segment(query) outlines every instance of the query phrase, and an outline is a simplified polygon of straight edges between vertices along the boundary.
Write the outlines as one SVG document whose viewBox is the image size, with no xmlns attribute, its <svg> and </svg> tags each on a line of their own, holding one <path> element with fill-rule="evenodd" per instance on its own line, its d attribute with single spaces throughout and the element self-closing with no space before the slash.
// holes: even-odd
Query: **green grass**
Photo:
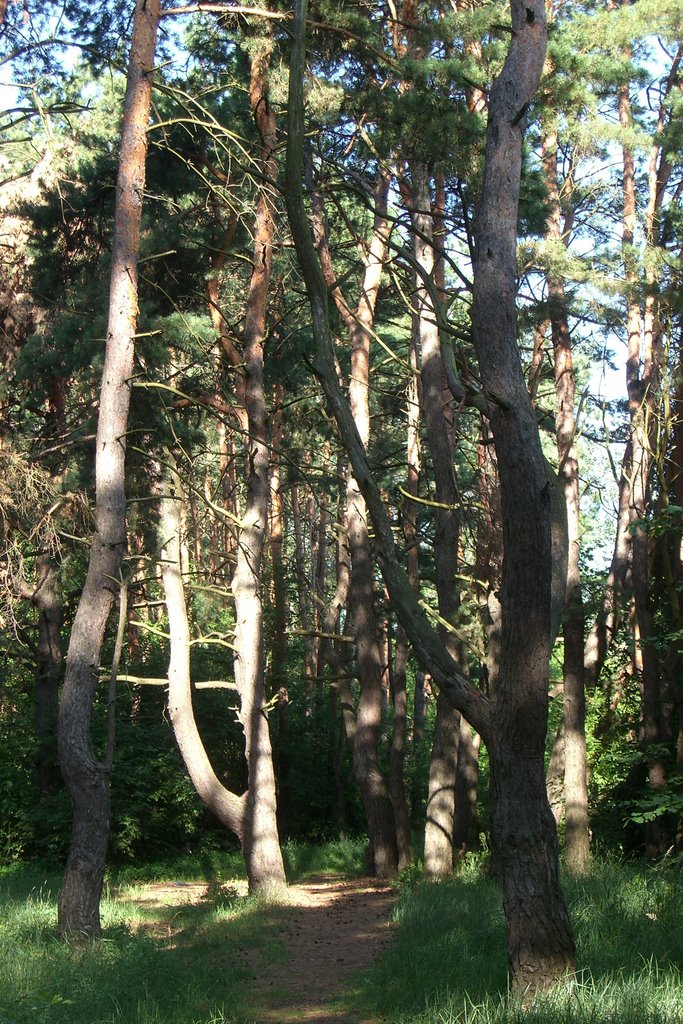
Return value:
<svg viewBox="0 0 683 1024">
<path fill-rule="evenodd" d="M 277 933 L 278 908 L 254 897 L 239 897 L 229 881 L 245 877 L 240 854 L 212 852 L 198 857 L 187 855 L 170 862 L 112 868 L 108 873 L 102 906 L 103 940 L 88 947 L 68 946 L 56 938 L 56 900 L 61 882 L 61 870 L 16 864 L 0 869 L 0 1024 L 252 1024 L 243 1001 L 244 982 L 285 956 Z M 284 853 L 289 878 L 328 873 L 360 874 L 363 870 L 363 840 L 341 839 L 321 846 L 287 843 Z M 198 906 L 159 906 L 140 901 L 147 884 L 169 880 L 209 882 L 208 898 Z"/>
<path fill-rule="evenodd" d="M 321 844 L 294 842 L 288 842 L 282 847 L 287 877 L 291 881 L 313 875 L 330 874 L 343 874 L 350 877 L 358 877 L 367 873 L 365 858 L 367 838 L 361 837 L 344 837 Z"/>
<path fill-rule="evenodd" d="M 527 1005 L 508 1000 L 506 991 L 505 944 L 500 895 L 497 886 L 473 865 L 457 878 L 438 884 L 405 885 L 396 913 L 396 940 L 357 987 L 356 999 L 374 1019 L 403 1024 L 683 1024 L 683 879 L 679 872 L 608 862 L 597 864 L 588 878 L 564 881 L 576 936 L 578 978 Z"/>
<path fill-rule="evenodd" d="M 371 971 L 358 979 L 351 999 L 367 1019 L 395 1024 L 683 1024 L 683 879 L 680 872 L 603 861 L 585 879 L 565 883 L 576 933 L 579 973 L 574 982 L 524 1006 L 506 999 L 505 943 L 499 891 L 473 861 L 460 876 L 440 885 L 420 883 L 414 870 L 402 877 L 394 940 Z M 15 865 L 0 871 L 0 1024 L 257 1024 L 245 1003 L 246 982 L 285 957 L 278 929 L 285 909 L 257 899 L 238 896 L 231 884 L 230 862 L 196 865 L 193 877 L 182 861 L 166 870 L 166 879 L 210 881 L 209 895 L 194 907 L 145 902 L 146 889 L 134 883 L 132 870 L 109 879 L 103 906 L 104 938 L 89 947 L 68 946 L 56 939 L 56 896 L 61 876 L 35 867 Z M 290 874 L 362 872 L 363 843 L 345 840 L 321 848 L 287 845 L 286 858 Z M 159 865 L 137 872 L 148 881 L 161 881 Z"/>
<path fill-rule="evenodd" d="M 200 906 L 155 906 L 106 896 L 102 904 L 103 939 L 84 948 L 63 943 L 56 938 L 56 888 L 47 880 L 27 895 L 25 876 L 17 871 L 0 875 L 0 1024 L 220 1024 L 246 1021 L 240 993 L 244 980 L 264 969 L 282 953 L 275 936 L 274 908 L 254 898 L 235 898 L 226 885 L 215 888 L 215 898 L 202 901 Z M 135 892 L 132 885 L 122 890 L 128 898 Z"/>
</svg>

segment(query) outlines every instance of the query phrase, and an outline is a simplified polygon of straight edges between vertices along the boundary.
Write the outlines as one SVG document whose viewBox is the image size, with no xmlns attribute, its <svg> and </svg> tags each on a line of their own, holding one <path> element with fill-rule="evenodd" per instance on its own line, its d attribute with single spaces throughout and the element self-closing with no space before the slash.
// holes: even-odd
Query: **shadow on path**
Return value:
<svg viewBox="0 0 683 1024">
<path fill-rule="evenodd" d="M 290 904 L 281 908 L 281 922 L 277 932 L 286 952 L 276 965 L 243 964 L 253 970 L 253 980 L 248 999 L 254 1003 L 253 1019 L 260 1024 L 365 1024 L 359 1016 L 343 1008 L 341 1003 L 353 975 L 370 966 L 390 937 L 390 916 L 397 897 L 388 885 L 372 879 L 346 879 L 338 875 L 307 879 L 289 887 Z"/>
</svg>

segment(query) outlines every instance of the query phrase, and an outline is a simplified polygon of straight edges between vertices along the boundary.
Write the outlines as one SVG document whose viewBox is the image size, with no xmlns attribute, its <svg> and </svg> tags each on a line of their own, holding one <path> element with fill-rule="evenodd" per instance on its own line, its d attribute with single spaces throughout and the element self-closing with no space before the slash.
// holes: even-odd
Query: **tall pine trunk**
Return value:
<svg viewBox="0 0 683 1024">
<path fill-rule="evenodd" d="M 522 371 L 517 343 L 516 308 L 516 239 L 523 138 L 527 108 L 537 88 L 545 59 L 547 32 L 544 0 L 511 1 L 512 35 L 504 67 L 491 86 L 483 184 L 476 220 L 472 327 L 483 387 L 490 398 L 490 419 L 499 470 L 503 528 L 503 556 L 501 598 L 501 654 L 488 746 L 491 767 L 492 807 L 491 839 L 501 876 L 508 940 L 508 957 L 512 988 L 518 992 L 549 984 L 574 966 L 574 942 L 559 879 L 556 827 L 546 796 L 544 768 L 551 624 L 551 588 L 552 566 L 550 484 L 535 417 Z"/>
<path fill-rule="evenodd" d="M 262 596 L 261 591 L 264 548 L 268 527 L 269 481 L 269 454 L 268 421 L 264 385 L 264 345 L 266 334 L 266 315 L 271 272 L 274 229 L 274 207 L 272 189 L 277 176 L 275 113 L 269 104 L 268 73 L 272 49 L 272 39 L 259 39 L 251 61 L 250 103 L 261 141 L 261 164 L 264 181 L 259 190 L 254 229 L 253 267 L 247 300 L 243 342 L 244 378 L 244 399 L 248 428 L 248 445 L 246 465 L 246 506 L 241 522 L 236 566 L 232 586 L 235 603 L 235 677 L 240 693 L 240 719 L 245 737 L 245 753 L 249 776 L 242 843 L 252 891 L 286 883 L 276 820 L 276 789 L 266 703 Z"/>
<path fill-rule="evenodd" d="M 350 467 L 347 478 L 347 503 L 346 520 L 351 569 L 348 608 L 353 624 L 357 653 L 360 687 L 360 694 L 355 721 L 353 748 L 354 774 L 362 797 L 369 835 L 372 872 L 382 878 L 394 876 L 398 867 L 398 854 L 392 801 L 389 787 L 380 767 L 379 756 L 384 699 L 383 675 L 384 669 L 375 604 L 374 562 L 364 497 Z M 374 224 L 363 273 L 357 309 L 352 313 L 335 281 L 336 277 L 327 245 L 323 208 L 319 196 L 314 196 L 317 241 L 328 285 L 348 331 L 351 353 L 349 381 L 349 406 L 358 433 L 366 447 L 370 437 L 369 381 L 370 377 L 370 340 L 388 236 L 387 202 L 390 180 L 388 172 L 379 170 L 374 197 Z"/>
<path fill-rule="evenodd" d="M 87 576 L 72 628 L 60 705 L 58 731 L 60 764 L 71 801 L 74 828 L 58 908 L 59 935 L 90 938 L 100 935 L 99 906 L 103 882 L 109 833 L 109 781 L 107 768 L 94 754 L 91 732 L 93 702 L 99 679 L 101 650 L 112 605 L 116 597 L 126 539 L 125 450 L 137 315 L 137 266 L 154 61 L 160 9 L 160 0 L 138 0 L 135 10 L 121 138 L 117 184 L 105 359 L 100 395 L 96 450 L 96 521 Z"/>
<path fill-rule="evenodd" d="M 310 303 L 316 350 L 312 364 L 338 427 L 373 522 L 380 565 L 393 604 L 422 664 L 488 744 L 492 776 L 492 837 L 501 867 L 512 991 L 518 994 L 552 985 L 575 965 L 573 937 L 559 881 L 556 829 L 545 791 L 543 761 L 547 716 L 547 682 L 550 639 L 551 569 L 550 488 L 536 423 L 523 376 L 516 339 L 515 251 L 524 115 L 536 89 L 544 61 L 546 41 L 545 9 L 542 0 L 512 1 L 512 37 L 504 68 L 492 87 L 482 199 L 478 213 L 473 316 L 474 337 L 500 465 L 505 548 L 502 593 L 502 650 L 495 702 L 489 701 L 461 672 L 433 630 L 398 560 L 383 498 L 372 473 L 361 438 L 338 383 L 330 325 L 327 288 L 310 234 L 301 189 L 303 162 L 303 82 L 306 0 L 296 0 L 290 77 L 286 197 L 289 220 Z"/>
<path fill-rule="evenodd" d="M 653 791 L 664 788 L 667 770 L 659 748 L 663 739 L 659 664 L 650 594 L 650 556 L 646 519 L 650 510 L 651 476 L 657 444 L 657 427 L 661 366 L 661 332 L 655 324 L 654 307 L 654 281 L 648 276 L 648 292 L 643 316 L 639 298 L 640 282 L 635 245 L 637 214 L 637 196 L 635 154 L 629 144 L 622 148 L 623 160 L 622 192 L 623 196 L 622 249 L 626 283 L 628 349 L 626 378 L 630 424 L 631 476 L 629 522 L 631 550 L 631 578 L 634 618 L 633 665 L 641 693 L 641 741 L 647 760 L 649 785 Z M 663 853 L 668 843 L 663 819 L 659 817 L 646 824 L 646 841 L 648 853 L 653 857 Z M 631 127 L 631 105 L 628 85 L 623 85 L 619 95 L 620 126 L 627 132 Z M 652 222 L 645 227 L 649 244 L 655 244 Z M 649 172 L 657 184 L 657 158 Z M 655 208 L 648 209 L 648 220 L 654 220 Z"/>
<path fill-rule="evenodd" d="M 564 700 L 563 716 L 565 833 L 565 856 L 567 867 L 574 873 L 583 873 L 590 863 L 590 834 L 589 829 L 585 721 L 584 656 L 584 616 L 580 572 L 580 489 L 578 455 L 575 437 L 575 383 L 571 335 L 569 329 L 564 281 L 551 270 L 548 274 L 548 295 L 554 362 L 556 398 L 555 418 L 560 480 L 567 510 L 568 554 L 566 601 L 563 619 L 563 651 Z M 543 140 L 543 163 L 549 206 L 546 224 L 546 239 L 551 245 L 562 246 L 565 233 L 562 225 L 557 158 L 558 142 L 557 129 L 554 125 L 545 134 Z"/>
<path fill-rule="evenodd" d="M 435 576 L 439 613 L 446 623 L 454 626 L 459 606 L 459 595 L 456 577 L 458 570 L 460 517 L 453 445 L 446 419 L 445 384 L 436 309 L 422 275 L 433 279 L 436 263 L 432 209 L 428 170 L 425 165 L 413 161 L 411 165 L 413 242 L 416 261 L 422 272 L 416 277 L 417 315 L 421 354 L 421 382 L 422 408 L 431 456 L 437 506 L 434 510 L 435 530 L 434 544 Z M 439 878 L 451 874 L 453 866 L 453 834 L 456 809 L 456 776 L 460 730 L 460 715 L 442 695 L 438 698 L 429 778 L 425 829 L 424 868 L 427 877 Z M 462 670 L 466 671 L 461 646 L 452 634 L 443 629 L 441 638 Z"/>
</svg>

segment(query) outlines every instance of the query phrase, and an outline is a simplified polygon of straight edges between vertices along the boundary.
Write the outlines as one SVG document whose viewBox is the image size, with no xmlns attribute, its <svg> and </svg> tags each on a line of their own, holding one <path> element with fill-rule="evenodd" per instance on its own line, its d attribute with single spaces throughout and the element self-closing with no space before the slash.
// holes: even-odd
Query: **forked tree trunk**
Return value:
<svg viewBox="0 0 683 1024">
<path fill-rule="evenodd" d="M 98 760 L 92 748 L 91 724 L 93 700 L 99 679 L 101 649 L 113 601 L 116 597 L 126 539 L 125 449 L 137 314 L 137 260 L 144 189 L 147 135 L 160 0 L 138 0 L 135 10 L 121 140 L 117 184 L 105 361 L 101 386 L 96 447 L 96 527 L 92 542 L 88 572 L 71 632 L 59 714 L 59 760 L 72 805 L 73 833 L 58 908 L 59 935 L 90 938 L 100 935 L 99 909 L 109 834 L 109 779 L 105 765 Z"/>
</svg>

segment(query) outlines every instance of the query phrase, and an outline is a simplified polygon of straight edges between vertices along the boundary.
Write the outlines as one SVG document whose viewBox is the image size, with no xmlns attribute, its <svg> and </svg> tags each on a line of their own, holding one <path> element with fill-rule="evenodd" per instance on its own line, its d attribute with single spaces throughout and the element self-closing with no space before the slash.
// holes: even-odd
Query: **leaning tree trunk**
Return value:
<svg viewBox="0 0 683 1024">
<path fill-rule="evenodd" d="M 99 905 L 104 875 L 109 832 L 109 783 L 107 767 L 94 756 L 91 735 L 92 704 L 99 679 L 101 648 L 113 601 L 116 597 L 126 539 L 125 449 L 137 314 L 137 264 L 154 59 L 161 0 L 138 0 L 135 11 L 122 129 L 117 186 L 105 360 L 100 396 L 96 451 L 96 526 L 92 542 L 88 572 L 72 628 L 60 706 L 58 731 L 60 763 L 72 805 L 73 819 L 72 837 L 58 909 L 59 935 L 90 938 L 100 935 Z"/>
<path fill-rule="evenodd" d="M 378 558 L 391 599 L 416 653 L 433 678 L 488 743 L 493 793 L 492 834 L 501 867 L 512 989 L 516 994 L 550 986 L 574 966 L 573 936 L 559 883 L 556 830 L 545 792 L 543 759 L 546 723 L 551 584 L 550 486 L 516 344 L 515 303 L 515 247 L 524 114 L 537 86 L 545 55 L 545 12 L 542 0 L 512 1 L 513 33 L 504 69 L 493 85 L 482 203 L 479 211 L 474 300 L 474 331 L 500 465 L 505 549 L 502 594 L 502 653 L 495 701 L 489 701 L 463 674 L 436 635 L 398 560 L 386 507 L 336 375 L 326 286 L 306 219 L 301 186 L 303 158 L 303 82 L 306 0 L 297 0 L 290 74 L 286 201 L 295 246 L 310 301 L 316 350 L 312 363 L 348 453 L 374 525 Z"/>
<path fill-rule="evenodd" d="M 162 540 L 161 563 L 161 576 L 167 610 L 170 641 L 170 655 L 168 671 L 168 701 L 169 715 L 175 738 L 184 763 L 195 789 L 208 808 L 226 828 L 232 831 L 242 843 L 243 839 L 246 798 L 228 791 L 215 774 L 198 730 L 193 710 L 190 665 L 190 628 L 188 618 L 181 561 L 181 532 L 183 487 L 172 455 L 167 452 L 168 468 L 164 490 L 160 505 L 160 532 Z"/>
</svg>

